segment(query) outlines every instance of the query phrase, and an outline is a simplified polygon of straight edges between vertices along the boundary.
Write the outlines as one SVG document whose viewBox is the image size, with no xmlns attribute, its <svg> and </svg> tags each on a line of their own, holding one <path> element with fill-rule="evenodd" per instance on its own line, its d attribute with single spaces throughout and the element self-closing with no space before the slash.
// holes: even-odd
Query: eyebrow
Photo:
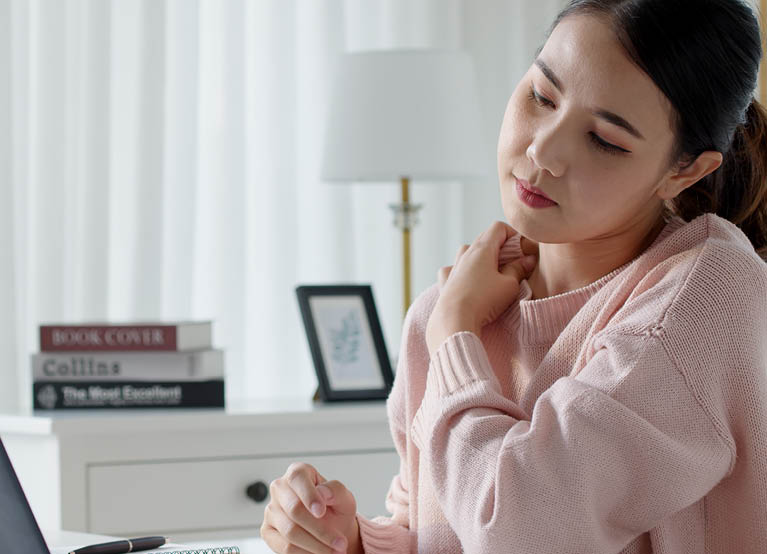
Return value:
<svg viewBox="0 0 767 554">
<path fill-rule="evenodd" d="M 644 140 L 646 139 L 639 130 L 622 117 L 608 110 L 597 108 L 592 111 L 593 115 L 597 116 L 615 125 L 623 128 L 635 137 Z M 535 64 L 560 93 L 564 94 L 564 88 L 560 81 L 548 65 L 536 56 Z"/>
</svg>

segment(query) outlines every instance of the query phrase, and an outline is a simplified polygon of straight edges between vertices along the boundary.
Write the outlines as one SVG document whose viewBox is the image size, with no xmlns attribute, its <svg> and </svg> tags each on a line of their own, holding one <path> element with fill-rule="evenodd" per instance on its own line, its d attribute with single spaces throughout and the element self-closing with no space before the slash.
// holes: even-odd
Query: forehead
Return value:
<svg viewBox="0 0 767 554">
<path fill-rule="evenodd" d="M 539 56 L 557 76 L 564 90 L 564 99 L 587 108 L 602 108 L 617 113 L 634 124 L 648 138 L 661 133 L 670 132 L 670 103 L 648 75 L 632 61 L 617 38 L 605 17 L 592 15 L 573 15 L 563 19 L 551 33 Z M 536 67 L 533 71 L 540 72 Z"/>
</svg>

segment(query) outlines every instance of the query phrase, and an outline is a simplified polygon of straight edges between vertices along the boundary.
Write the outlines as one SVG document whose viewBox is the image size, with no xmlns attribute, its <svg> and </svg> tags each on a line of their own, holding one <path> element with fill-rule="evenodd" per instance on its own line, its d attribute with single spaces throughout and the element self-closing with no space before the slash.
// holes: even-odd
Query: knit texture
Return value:
<svg viewBox="0 0 767 554">
<path fill-rule="evenodd" d="M 527 281 L 522 280 L 518 300 L 478 335 L 465 330 L 446 338 L 430 360 L 425 338 L 426 325 L 439 295 L 438 283 L 421 293 L 407 312 L 394 386 L 387 402 L 388 419 L 401 464 L 384 501 L 390 515 L 369 518 L 357 513 L 365 553 L 654 554 L 764 554 L 767 550 L 767 268 L 739 228 L 712 213 L 687 223 L 675 216 L 650 246 L 637 258 L 586 287 L 534 301 Z M 521 256 L 518 234 L 502 246 L 501 264 Z"/>
</svg>

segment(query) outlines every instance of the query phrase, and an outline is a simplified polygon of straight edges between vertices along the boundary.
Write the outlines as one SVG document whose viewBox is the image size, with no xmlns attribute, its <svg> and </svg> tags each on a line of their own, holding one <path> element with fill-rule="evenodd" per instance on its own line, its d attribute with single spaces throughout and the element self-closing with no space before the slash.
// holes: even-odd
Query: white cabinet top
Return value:
<svg viewBox="0 0 767 554">
<path fill-rule="evenodd" d="M 335 426 L 346 423 L 375 423 L 387 421 L 385 400 L 348 401 L 329 403 L 314 402 L 310 399 L 285 397 L 269 399 L 257 399 L 240 402 L 227 401 L 227 408 L 116 409 L 49 411 L 37 411 L 21 414 L 0 414 L 0 434 L 64 435 L 109 434 L 197 429 L 206 430 L 287 426 L 303 425 L 310 421 L 313 426 Z"/>
</svg>

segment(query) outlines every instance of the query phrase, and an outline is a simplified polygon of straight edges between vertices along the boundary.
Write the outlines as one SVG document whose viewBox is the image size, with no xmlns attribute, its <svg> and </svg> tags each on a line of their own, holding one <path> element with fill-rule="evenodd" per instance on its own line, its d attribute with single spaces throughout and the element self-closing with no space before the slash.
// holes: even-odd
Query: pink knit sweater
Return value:
<svg viewBox="0 0 767 554">
<path fill-rule="evenodd" d="M 391 431 L 401 462 L 385 500 L 390 515 L 369 519 L 357 513 L 365 553 L 606 554 L 767 554 L 767 267 L 738 227 L 710 213 L 688 223 L 674 217 L 644 254 L 588 286 L 549 298 L 533 300 L 527 280 L 521 283 L 519 299 L 496 322 L 483 328 L 480 337 L 464 330 L 447 338 L 430 361 L 425 338 L 426 324 L 440 292 L 437 283 L 419 295 L 407 313 L 394 386 L 386 404 Z M 501 250 L 502 261 L 521 256 L 518 235 Z"/>
</svg>

